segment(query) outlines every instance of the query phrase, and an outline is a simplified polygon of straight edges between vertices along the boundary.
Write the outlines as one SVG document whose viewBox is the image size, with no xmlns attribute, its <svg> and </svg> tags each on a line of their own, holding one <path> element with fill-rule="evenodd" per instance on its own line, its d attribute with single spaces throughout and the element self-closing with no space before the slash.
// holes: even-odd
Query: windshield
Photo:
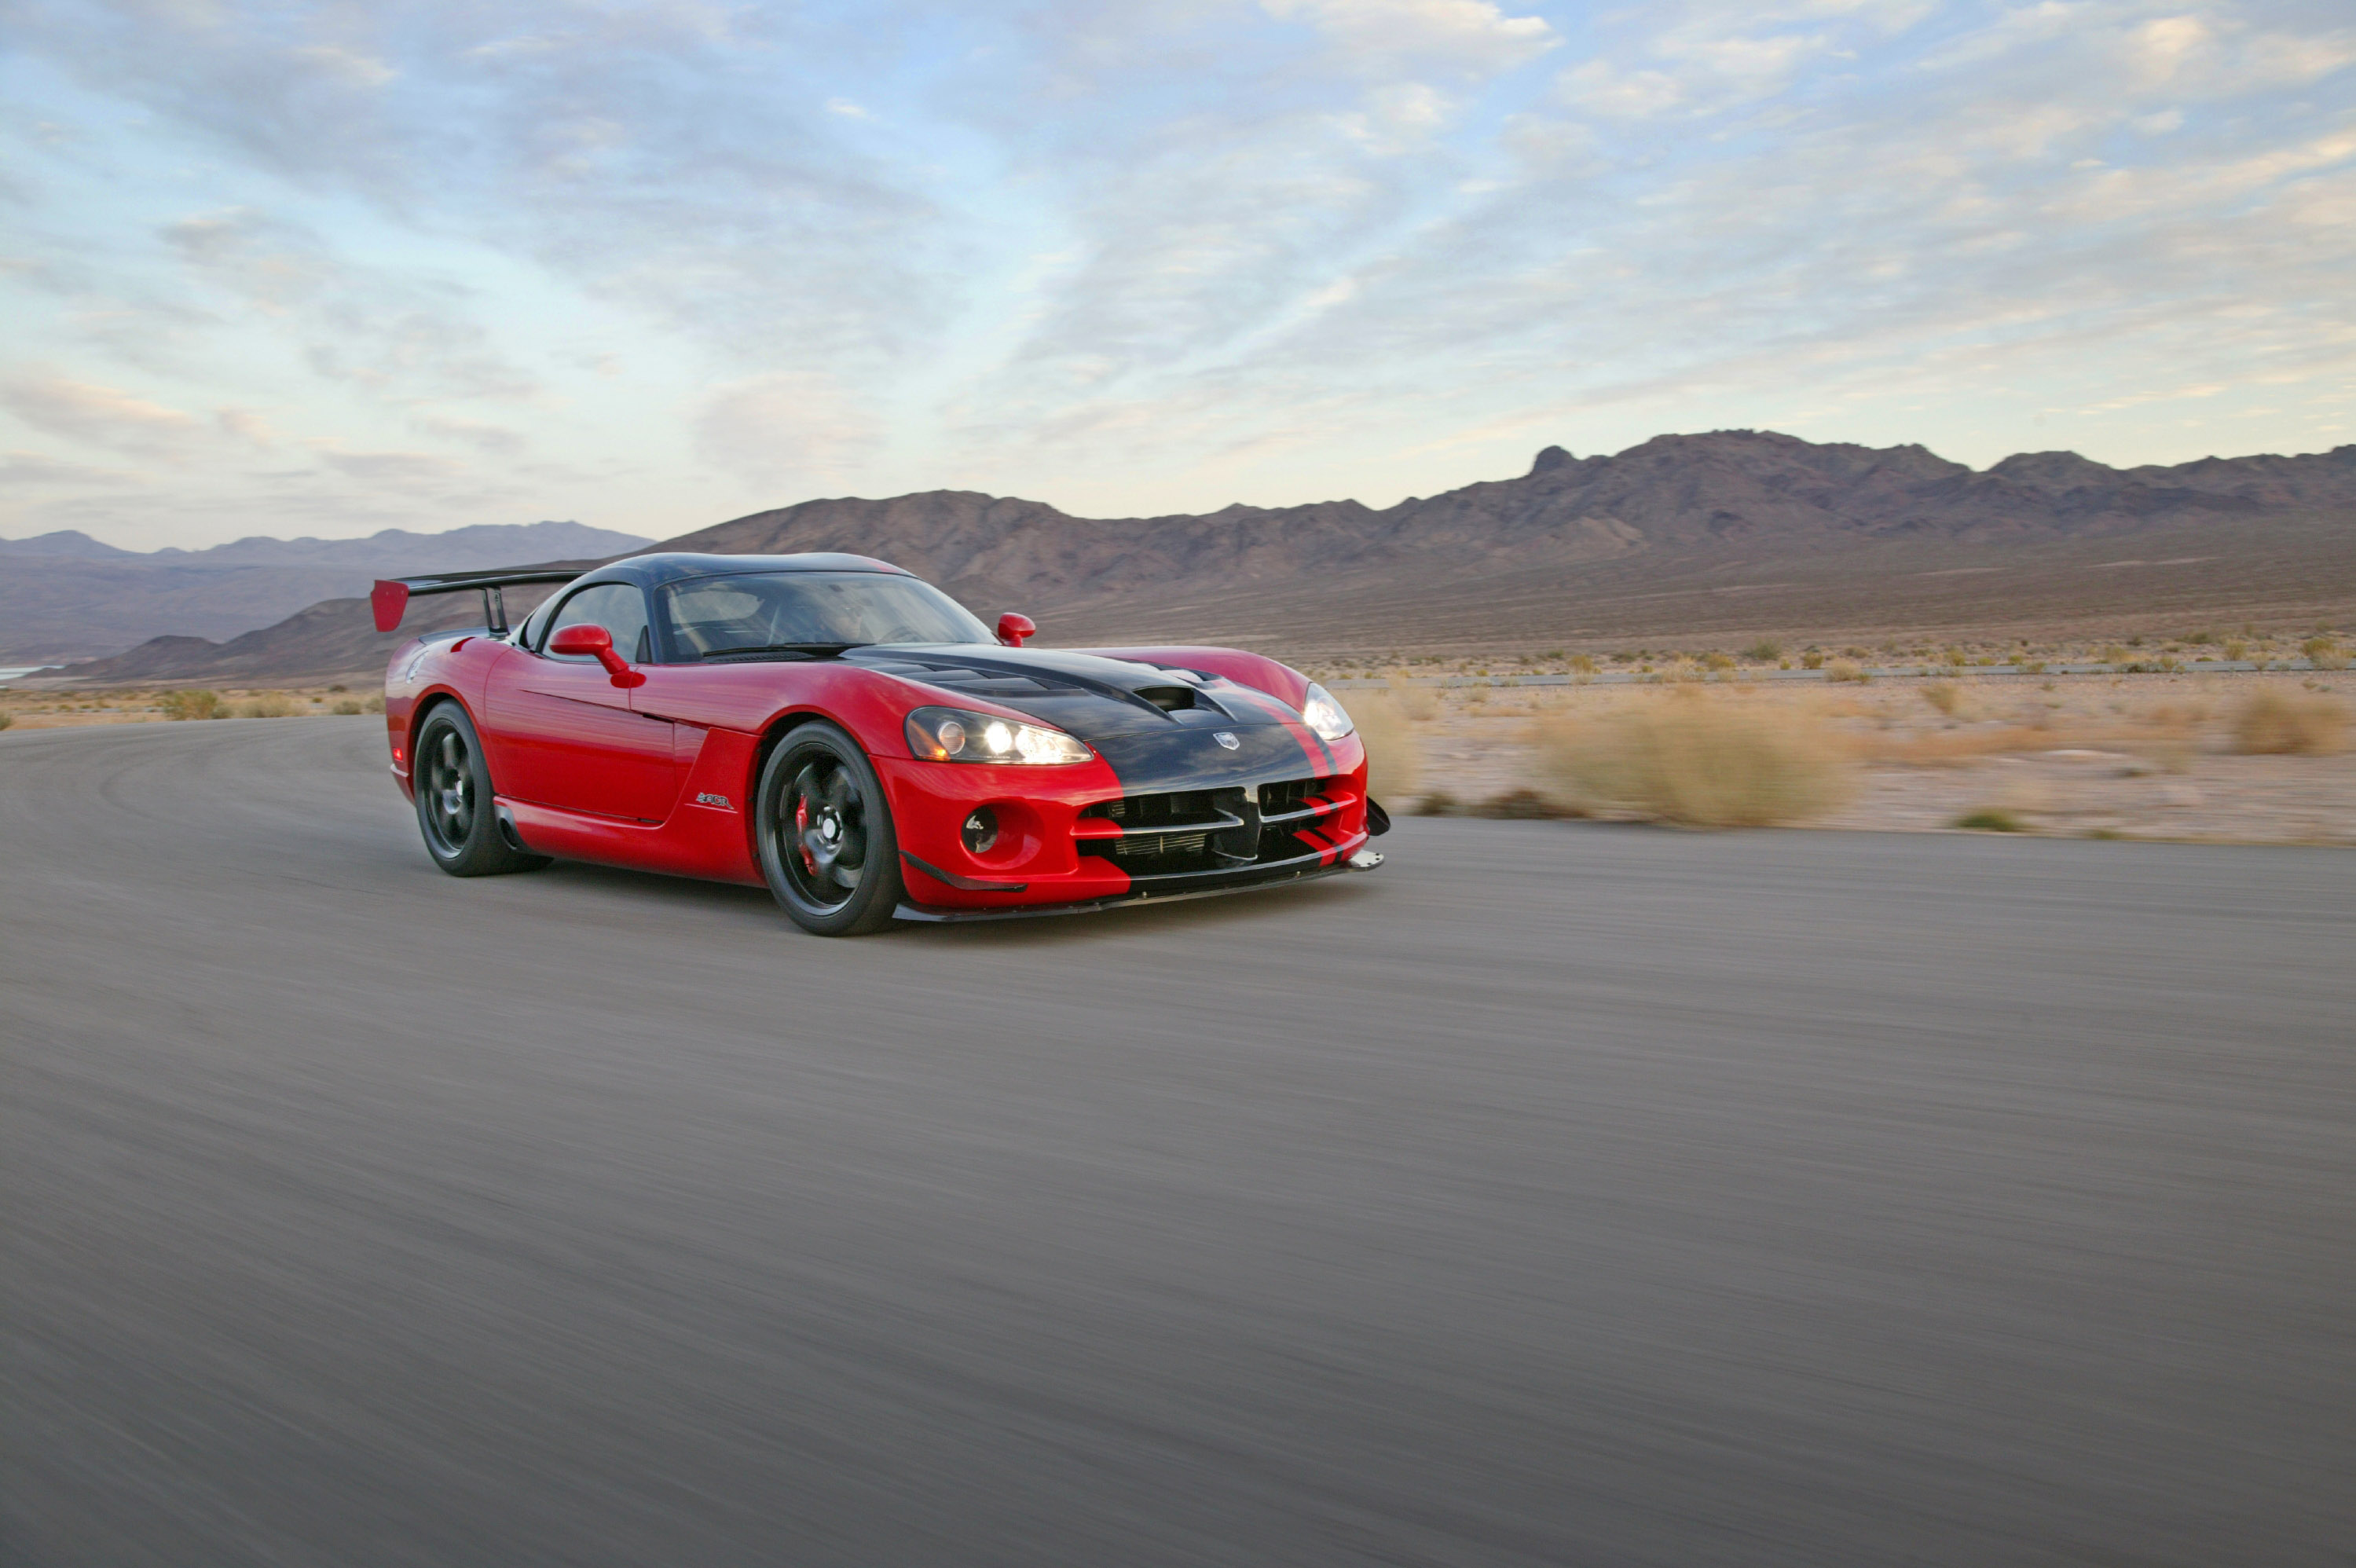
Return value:
<svg viewBox="0 0 2356 1568">
<path fill-rule="evenodd" d="M 666 632 L 679 656 L 692 659 L 739 650 L 884 643 L 970 644 L 994 641 L 981 623 L 937 589 L 912 577 L 877 573 L 778 572 L 697 579 L 668 586 L 658 596 Z"/>
</svg>

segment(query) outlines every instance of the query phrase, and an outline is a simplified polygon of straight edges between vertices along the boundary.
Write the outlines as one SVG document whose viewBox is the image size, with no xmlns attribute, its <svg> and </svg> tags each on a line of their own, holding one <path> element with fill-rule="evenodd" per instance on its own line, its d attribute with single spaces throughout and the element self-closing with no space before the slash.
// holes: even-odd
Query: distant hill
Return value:
<svg viewBox="0 0 2356 1568">
<path fill-rule="evenodd" d="M 156 636 L 228 639 L 331 596 L 363 594 L 375 576 L 410 572 L 493 567 L 522 562 L 604 558 L 644 547 L 645 538 L 567 521 L 471 526 L 435 535 L 391 529 L 362 540 L 247 538 L 201 551 L 126 552 L 72 531 L 0 543 L 0 662 L 51 661 L 113 653 Z"/>
<path fill-rule="evenodd" d="M 1125 520 L 1076 519 L 1042 502 L 963 491 L 807 501 L 684 534 L 661 548 L 739 553 L 842 549 L 891 560 L 938 583 L 987 618 L 1013 607 L 1040 618 L 1047 643 L 1183 639 L 1331 654 L 1723 643 L 1753 636 L 1859 638 L 1954 628 L 2089 629 L 2255 618 L 2282 624 L 2356 615 L 2356 445 L 2308 456 L 2256 456 L 2120 470 L 2067 453 L 2026 454 L 1977 471 L 1913 446 L 1878 449 L 1754 431 L 1663 436 L 1615 455 L 1583 458 L 1549 446 L 1525 474 L 1376 510 L 1350 500 Z M 326 673 L 329 645 L 287 626 L 245 656 L 249 680 Z M 195 675 L 206 656 L 183 649 L 174 659 Z"/>
<path fill-rule="evenodd" d="M 105 543 L 78 531 L 59 531 L 19 541 L 0 540 L 0 557 L 36 557 L 59 559 L 134 559 L 137 553 Z"/>
</svg>

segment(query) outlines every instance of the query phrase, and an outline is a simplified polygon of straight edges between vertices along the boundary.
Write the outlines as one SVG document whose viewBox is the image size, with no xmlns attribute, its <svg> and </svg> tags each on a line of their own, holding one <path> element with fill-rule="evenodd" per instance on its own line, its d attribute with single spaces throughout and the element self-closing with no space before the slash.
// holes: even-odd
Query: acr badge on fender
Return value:
<svg viewBox="0 0 2356 1568">
<path fill-rule="evenodd" d="M 1214 740 L 1223 747 L 1231 750 L 1238 749 L 1240 743 L 1235 735 L 1226 731 L 1215 731 L 1213 736 Z"/>
</svg>

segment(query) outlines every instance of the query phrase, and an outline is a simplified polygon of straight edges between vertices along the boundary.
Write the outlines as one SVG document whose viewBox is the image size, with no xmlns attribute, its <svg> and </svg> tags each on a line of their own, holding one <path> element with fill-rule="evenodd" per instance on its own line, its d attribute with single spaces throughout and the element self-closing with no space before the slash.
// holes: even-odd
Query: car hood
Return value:
<svg viewBox="0 0 2356 1568">
<path fill-rule="evenodd" d="M 1042 650 L 949 647 L 867 647 L 846 651 L 844 661 L 932 688 L 945 705 L 963 696 L 1026 714 L 1075 736 L 1098 751 L 1131 789 L 1194 787 L 1234 779 L 1322 775 L 1334 771 L 1331 754 L 1304 729 L 1295 710 L 1269 694 L 1210 673 L 1087 654 Z"/>
</svg>

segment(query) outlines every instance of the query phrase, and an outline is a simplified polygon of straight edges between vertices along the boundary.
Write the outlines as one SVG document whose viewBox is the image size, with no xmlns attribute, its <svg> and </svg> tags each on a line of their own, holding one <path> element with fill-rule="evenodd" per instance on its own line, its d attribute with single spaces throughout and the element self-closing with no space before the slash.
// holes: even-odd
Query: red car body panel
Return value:
<svg viewBox="0 0 2356 1568">
<path fill-rule="evenodd" d="M 912 756 L 905 736 L 906 714 L 920 705 L 954 705 L 1036 725 L 1040 718 L 980 694 L 843 660 L 637 664 L 627 685 L 594 662 L 545 657 L 502 637 L 477 634 L 404 645 L 387 668 L 386 720 L 395 779 L 411 793 L 413 737 L 429 706 L 444 699 L 463 704 L 480 736 L 500 815 L 533 853 L 724 882 L 763 885 L 750 811 L 764 761 L 776 740 L 796 724 L 819 718 L 845 730 L 870 757 L 888 797 L 909 900 L 930 909 L 974 911 L 1088 903 L 1131 895 L 1139 880 L 1105 855 L 1085 852 L 1091 840 L 1121 837 L 1119 824 L 1087 811 L 1136 792 L 1102 754 L 1080 763 L 1049 766 L 932 761 Z M 1355 734 L 1325 742 L 1300 719 L 1307 678 L 1263 655 L 1211 647 L 1086 650 L 1092 656 L 1219 678 L 1218 699 L 1262 735 L 1286 734 L 1300 760 L 1275 770 L 1314 784 L 1304 807 L 1312 814 L 1283 864 L 1333 868 L 1367 843 L 1366 756 Z M 960 827 L 976 807 L 990 806 L 1000 823 L 997 842 L 981 854 L 968 850 Z"/>
</svg>

